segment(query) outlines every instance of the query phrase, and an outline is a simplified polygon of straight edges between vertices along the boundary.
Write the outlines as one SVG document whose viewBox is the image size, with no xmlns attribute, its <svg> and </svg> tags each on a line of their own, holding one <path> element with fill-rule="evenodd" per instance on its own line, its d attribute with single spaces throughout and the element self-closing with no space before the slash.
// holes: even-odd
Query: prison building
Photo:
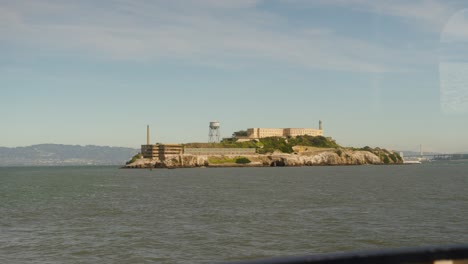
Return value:
<svg viewBox="0 0 468 264">
<path fill-rule="evenodd" d="M 310 136 L 323 136 L 323 129 L 303 128 L 248 128 L 247 131 L 247 137 L 255 139 L 255 138 L 276 137 L 293 137 L 309 135 Z"/>
<path fill-rule="evenodd" d="M 170 156 L 179 155 L 183 154 L 183 146 L 179 144 L 152 144 L 148 145 L 142 145 L 141 148 L 141 152 L 144 158 L 150 159 L 154 159 L 157 158 L 160 160 L 164 160 L 168 157 Z"/>
</svg>

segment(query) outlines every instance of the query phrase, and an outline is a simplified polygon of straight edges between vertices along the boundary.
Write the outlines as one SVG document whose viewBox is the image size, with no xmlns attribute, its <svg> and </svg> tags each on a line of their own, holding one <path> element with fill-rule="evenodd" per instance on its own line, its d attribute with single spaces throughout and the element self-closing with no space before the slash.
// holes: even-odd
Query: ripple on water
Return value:
<svg viewBox="0 0 468 264">
<path fill-rule="evenodd" d="M 462 243 L 468 241 L 468 235 L 464 231 L 468 225 L 467 188 L 468 178 L 459 172 L 468 170 L 468 163 L 454 166 L 394 166 L 271 168 L 158 170 L 119 170 L 111 167 L 45 168 L 38 170 L 15 168 L 0 168 L 0 231 L 0 259 L 2 263 L 188 263 L 203 263 L 215 261 L 316 253 L 372 248 Z"/>
</svg>

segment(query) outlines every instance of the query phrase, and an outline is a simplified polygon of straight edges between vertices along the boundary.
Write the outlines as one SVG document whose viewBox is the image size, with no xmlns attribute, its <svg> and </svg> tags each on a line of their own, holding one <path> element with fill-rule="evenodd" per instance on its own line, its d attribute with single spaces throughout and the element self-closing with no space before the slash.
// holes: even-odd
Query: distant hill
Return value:
<svg viewBox="0 0 468 264">
<path fill-rule="evenodd" d="M 33 146 L 10 148 L 0 147 L 0 166 L 26 166 L 69 165 L 123 165 L 134 155 L 140 151 L 137 149 L 118 147 L 98 146 L 90 145 L 86 146 L 74 145 L 48 144 L 42 144 Z"/>
</svg>

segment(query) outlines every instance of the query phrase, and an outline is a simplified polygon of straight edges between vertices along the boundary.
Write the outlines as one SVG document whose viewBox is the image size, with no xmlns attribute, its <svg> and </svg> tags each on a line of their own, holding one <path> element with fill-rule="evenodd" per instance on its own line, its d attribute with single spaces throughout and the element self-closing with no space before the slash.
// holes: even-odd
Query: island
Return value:
<svg viewBox="0 0 468 264">
<path fill-rule="evenodd" d="M 123 168 L 185 168 L 208 167 L 268 167 L 346 165 L 385 164 L 402 164 L 404 159 L 396 152 L 380 148 L 372 148 L 367 146 L 362 148 L 344 147 L 339 145 L 331 138 L 320 135 L 266 136 L 249 138 L 247 131 L 239 131 L 234 133 L 232 138 L 225 138 L 219 142 L 175 144 L 150 144 L 148 135 L 148 144 L 142 145 L 141 152 L 135 155 Z M 258 130 L 252 133 L 258 133 Z"/>
</svg>

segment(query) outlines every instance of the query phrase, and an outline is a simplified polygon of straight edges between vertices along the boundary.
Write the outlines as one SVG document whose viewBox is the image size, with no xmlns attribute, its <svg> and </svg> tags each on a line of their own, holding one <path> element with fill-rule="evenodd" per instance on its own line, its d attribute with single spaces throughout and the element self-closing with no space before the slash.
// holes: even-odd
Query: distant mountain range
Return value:
<svg viewBox="0 0 468 264">
<path fill-rule="evenodd" d="M 45 166 L 82 165 L 124 165 L 126 161 L 130 160 L 139 150 L 137 149 L 121 147 L 96 146 L 92 145 L 83 146 L 77 145 L 45 144 L 41 144 L 32 146 L 11 148 L 0 147 L 0 166 Z"/>
</svg>

